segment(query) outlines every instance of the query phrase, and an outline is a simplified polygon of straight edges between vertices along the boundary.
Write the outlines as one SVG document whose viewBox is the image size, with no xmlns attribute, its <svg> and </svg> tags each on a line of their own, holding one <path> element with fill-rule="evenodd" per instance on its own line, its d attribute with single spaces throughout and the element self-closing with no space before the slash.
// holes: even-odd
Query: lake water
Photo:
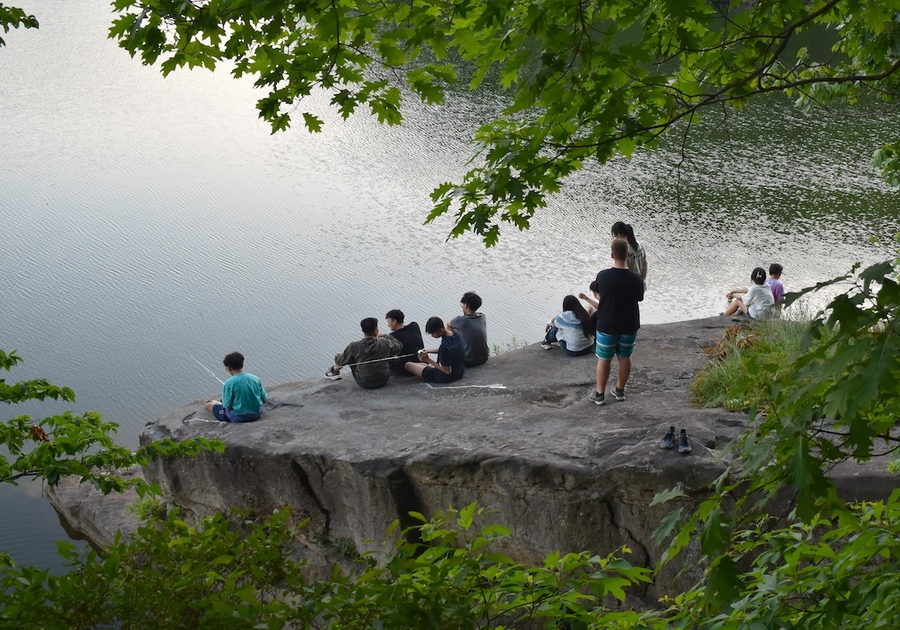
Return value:
<svg viewBox="0 0 900 630">
<path fill-rule="evenodd" d="M 879 139 L 900 132 L 900 119 L 825 112 L 804 116 L 778 102 L 763 103 L 696 128 L 686 144 L 584 170 L 522 234 L 508 227 L 498 246 L 487 250 L 473 235 L 447 242 L 449 219 L 423 226 L 432 188 L 464 173 L 471 131 L 499 106 L 494 95 L 454 96 L 446 108 L 430 110 L 411 102 L 404 127 L 386 129 L 364 115 L 345 122 L 329 112 L 322 94 L 310 99 L 326 120 L 324 133 L 311 136 L 300 128 L 274 136 L 256 116 L 253 84 L 218 73 L 183 71 L 164 79 L 105 39 L 111 11 L 106 0 L 26 2 L 41 22 L 41 30 L 11 32 L 1 53 L 0 139 L 0 348 L 16 349 L 26 361 L 8 380 L 42 377 L 76 390 L 75 412 L 95 410 L 121 425 L 119 441 L 134 446 L 145 423 L 178 406 L 217 395 L 221 387 L 192 357 L 225 377 L 220 358 L 234 349 L 247 355 L 246 367 L 269 385 L 322 377 L 334 353 L 359 336 L 358 321 L 399 307 L 421 324 L 431 315 L 455 316 L 462 292 L 473 289 L 483 296 L 491 343 L 502 347 L 540 340 L 545 320 L 558 311 L 564 294 L 585 290 L 598 270 L 608 265 L 609 227 L 618 219 L 631 223 L 648 254 L 649 276 L 642 322 L 657 323 L 714 315 L 722 310 L 725 290 L 748 283 L 751 268 L 780 262 L 788 291 L 842 274 L 856 261 L 872 262 L 894 256 L 892 237 L 900 228 L 900 200 L 868 164 Z M 53 540 L 65 536 L 38 485 L 0 488 L 0 549 L 10 550 L 17 561 L 58 568 Z M 55 403 L 8 408 L 4 419 L 24 412 L 38 417 L 69 408 Z"/>
</svg>

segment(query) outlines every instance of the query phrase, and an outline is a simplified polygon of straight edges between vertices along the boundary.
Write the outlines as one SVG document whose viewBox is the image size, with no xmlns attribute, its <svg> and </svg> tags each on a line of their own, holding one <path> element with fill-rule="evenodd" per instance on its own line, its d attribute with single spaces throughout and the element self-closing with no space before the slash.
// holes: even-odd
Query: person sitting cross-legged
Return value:
<svg viewBox="0 0 900 630">
<path fill-rule="evenodd" d="M 222 400 L 210 400 L 205 403 L 205 409 L 214 415 L 216 419 L 222 422 L 244 423 L 254 421 L 260 418 L 263 412 L 263 404 L 269 399 L 259 378 L 254 375 L 244 371 L 244 356 L 239 352 L 232 352 L 225 356 L 223 364 L 230 376 L 223 384 L 223 393 Z"/>
</svg>

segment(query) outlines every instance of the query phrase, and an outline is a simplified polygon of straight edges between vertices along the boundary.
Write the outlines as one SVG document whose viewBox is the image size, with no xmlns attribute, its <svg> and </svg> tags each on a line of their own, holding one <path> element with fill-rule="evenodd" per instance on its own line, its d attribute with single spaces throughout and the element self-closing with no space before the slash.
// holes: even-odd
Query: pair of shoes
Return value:
<svg viewBox="0 0 900 630">
<path fill-rule="evenodd" d="M 552 343 L 548 342 L 545 341 L 540 344 L 542 349 L 547 350 L 549 350 L 553 348 Z"/>
<path fill-rule="evenodd" d="M 673 448 L 675 441 L 675 427 L 671 426 L 668 431 L 660 442 L 659 446 L 663 449 L 669 449 Z"/>
<path fill-rule="evenodd" d="M 605 393 L 601 393 L 595 391 L 589 395 L 589 400 L 593 402 L 597 405 L 604 405 L 606 401 L 605 400 Z"/>
<path fill-rule="evenodd" d="M 338 380 L 342 378 L 339 371 L 334 369 L 332 366 L 325 374 L 325 378 L 331 380 Z"/>
<path fill-rule="evenodd" d="M 617 401 L 624 401 L 625 399 L 625 392 L 624 388 L 620 388 L 616 387 L 614 390 L 614 396 Z"/>
<path fill-rule="evenodd" d="M 685 429 L 681 429 L 677 438 L 678 450 L 679 453 L 684 454 L 691 452 L 692 449 Z M 663 449 L 671 449 L 675 445 L 676 439 L 675 426 L 671 426 L 660 442 L 659 446 Z"/>
</svg>

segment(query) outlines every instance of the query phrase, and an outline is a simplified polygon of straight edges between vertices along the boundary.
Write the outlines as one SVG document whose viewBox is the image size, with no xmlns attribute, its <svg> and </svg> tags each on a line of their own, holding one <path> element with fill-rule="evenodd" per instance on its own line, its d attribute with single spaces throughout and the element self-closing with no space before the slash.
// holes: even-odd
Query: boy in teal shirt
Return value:
<svg viewBox="0 0 900 630">
<path fill-rule="evenodd" d="M 263 405 L 267 400 L 267 395 L 260 380 L 257 376 L 243 371 L 244 357 L 240 352 L 232 352 L 224 358 L 223 363 L 230 376 L 223 384 L 223 401 L 212 400 L 205 403 L 205 409 L 213 414 L 218 421 L 238 423 L 255 421 L 261 417 L 263 410 Z"/>
</svg>

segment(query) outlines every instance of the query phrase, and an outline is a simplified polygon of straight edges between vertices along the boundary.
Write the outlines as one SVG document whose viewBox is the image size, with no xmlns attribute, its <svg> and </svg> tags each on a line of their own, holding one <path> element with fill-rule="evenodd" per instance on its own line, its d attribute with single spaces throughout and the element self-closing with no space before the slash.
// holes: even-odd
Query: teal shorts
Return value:
<svg viewBox="0 0 900 630">
<path fill-rule="evenodd" d="M 596 335 L 595 354 L 599 359 L 610 360 L 616 355 L 622 358 L 628 358 L 632 355 L 636 338 L 636 333 L 627 335 L 610 335 L 597 331 Z"/>
</svg>

